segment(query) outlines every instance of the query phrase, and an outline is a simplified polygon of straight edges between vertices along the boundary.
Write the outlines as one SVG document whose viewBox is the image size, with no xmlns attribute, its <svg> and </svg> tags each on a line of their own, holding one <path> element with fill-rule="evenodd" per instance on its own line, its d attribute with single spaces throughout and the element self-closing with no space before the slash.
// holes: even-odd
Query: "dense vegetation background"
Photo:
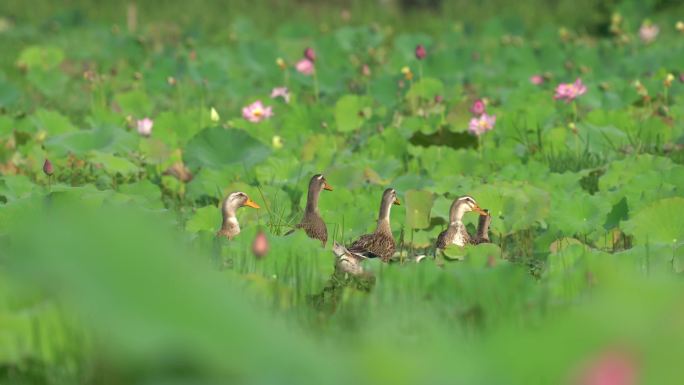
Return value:
<svg viewBox="0 0 684 385">
<path fill-rule="evenodd" d="M 684 269 L 684 24 L 678 23 L 684 7 L 679 1 L 438 1 L 178 1 L 120 2 L 4 0 L 0 7 L 0 382 L 13 384 L 358 383 L 569 384 L 676 384 L 684 348 L 684 285 L 681 274 Z M 334 272 L 331 240 L 347 243 L 374 227 L 381 192 L 390 185 L 398 190 L 403 205 L 392 210 L 392 227 L 402 256 L 399 263 L 364 262 L 367 274 L 358 278 Z M 447 223 L 451 200 L 468 193 L 492 213 L 491 243 L 436 254 L 431 245 Z M 309 177 L 321 171 L 336 190 L 324 193 L 319 204 L 331 237 L 326 248 L 301 233 L 283 236 L 301 216 Z M 232 241 L 214 238 L 221 221 L 219 203 L 228 193 L 240 190 L 250 195 L 262 209 L 238 211 L 243 232 Z M 269 251 L 253 250 L 257 233 L 266 235 Z M 273 115 L 242 111 L 259 100 Z M 316 62 L 305 62 L 305 48 L 313 48 Z M 465 217 L 472 233 L 478 217 Z M 416 55 L 417 45 L 425 47 L 425 58 Z M 429 254 L 420 264 L 413 261 L 418 254 Z"/>
</svg>

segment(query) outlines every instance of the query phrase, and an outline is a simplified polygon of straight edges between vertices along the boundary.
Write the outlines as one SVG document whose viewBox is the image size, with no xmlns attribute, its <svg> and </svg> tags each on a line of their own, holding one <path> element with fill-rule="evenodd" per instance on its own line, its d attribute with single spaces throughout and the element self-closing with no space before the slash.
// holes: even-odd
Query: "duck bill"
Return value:
<svg viewBox="0 0 684 385">
<path fill-rule="evenodd" d="M 253 207 L 251 208 L 259 209 L 260 207 L 257 203 L 248 198 L 246 202 L 245 201 L 244 206 Z"/>
<path fill-rule="evenodd" d="M 480 207 L 479 206 L 475 206 L 473 209 L 473 210 L 481 215 L 488 215 L 487 211 L 486 211 Z"/>
<path fill-rule="evenodd" d="M 333 187 L 326 182 L 324 182 L 323 189 L 329 191 L 333 191 Z"/>
<path fill-rule="evenodd" d="M 400 200 L 399 202 L 398 198 L 395 198 L 393 202 L 394 205 L 401 205 Z"/>
</svg>

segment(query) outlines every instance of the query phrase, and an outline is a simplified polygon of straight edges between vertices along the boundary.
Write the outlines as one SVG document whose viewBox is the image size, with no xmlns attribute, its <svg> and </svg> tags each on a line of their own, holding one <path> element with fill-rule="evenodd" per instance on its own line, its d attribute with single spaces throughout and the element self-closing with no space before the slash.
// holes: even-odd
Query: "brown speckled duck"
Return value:
<svg viewBox="0 0 684 385">
<path fill-rule="evenodd" d="M 260 209 L 260 206 L 253 201 L 244 192 L 233 192 L 225 198 L 222 204 L 221 209 L 223 217 L 222 225 L 220 229 L 217 233 L 217 237 L 224 237 L 231 239 L 240 233 L 240 227 L 236 215 L 237 209 L 244 206 Z"/>
<path fill-rule="evenodd" d="M 295 229 L 303 229 L 310 238 L 320 240 L 323 246 L 326 245 L 328 236 L 326 225 L 320 215 L 318 207 L 318 203 L 320 195 L 323 190 L 334 191 L 323 175 L 317 174 L 312 177 L 309 184 L 306 207 L 304 215 L 299 224 L 295 225 Z M 286 235 L 291 234 L 295 230 L 291 230 Z"/>
<path fill-rule="evenodd" d="M 392 205 L 400 205 L 396 192 L 393 188 L 389 188 L 384 191 L 381 202 L 378 220 L 376 230 L 371 234 L 362 235 L 347 248 L 350 253 L 363 258 L 379 258 L 386 262 L 391 258 L 397 248 L 392 233 L 390 223 L 390 212 Z"/>
<path fill-rule="evenodd" d="M 440 233 L 437 239 L 436 246 L 439 249 L 443 249 L 452 244 L 459 246 L 463 246 L 474 243 L 467 231 L 462 221 L 464 214 L 468 212 L 474 211 L 483 215 L 488 215 L 488 213 L 479 207 L 476 201 L 471 197 L 466 195 L 458 198 L 453 202 L 450 209 L 449 224 L 448 228 L 444 231 Z"/>
</svg>

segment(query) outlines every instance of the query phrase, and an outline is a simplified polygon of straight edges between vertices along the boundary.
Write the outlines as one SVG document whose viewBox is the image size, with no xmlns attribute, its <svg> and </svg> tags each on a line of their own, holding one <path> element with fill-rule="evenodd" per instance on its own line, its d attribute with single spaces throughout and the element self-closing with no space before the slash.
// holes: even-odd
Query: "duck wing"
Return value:
<svg viewBox="0 0 684 385">
<path fill-rule="evenodd" d="M 376 233 L 372 234 L 365 234 L 358 238 L 348 249 L 350 252 L 362 255 L 368 258 L 380 258 L 384 261 L 388 261 L 394 253 L 396 248 L 395 242 L 392 236 L 388 236 L 382 233 Z"/>
</svg>

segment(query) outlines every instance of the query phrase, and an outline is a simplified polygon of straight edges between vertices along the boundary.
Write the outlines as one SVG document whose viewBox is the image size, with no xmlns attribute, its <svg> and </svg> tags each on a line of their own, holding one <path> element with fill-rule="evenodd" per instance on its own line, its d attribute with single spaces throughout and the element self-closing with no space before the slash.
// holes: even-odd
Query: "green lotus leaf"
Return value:
<svg viewBox="0 0 684 385">
<path fill-rule="evenodd" d="M 602 230 L 608 214 L 612 208 L 611 202 L 598 195 L 590 195 L 587 193 L 578 191 L 570 193 L 556 190 L 554 197 L 551 201 L 552 205 L 549 217 L 548 222 L 565 234 L 571 236 L 578 234 L 587 234 L 598 229 Z"/>
<path fill-rule="evenodd" d="M 138 166 L 131 162 L 125 158 L 116 156 L 108 153 L 93 151 L 90 155 L 90 162 L 97 165 L 101 165 L 105 171 L 111 174 L 120 174 L 125 176 L 130 175 L 138 171 Z"/>
<path fill-rule="evenodd" d="M 235 164 L 241 164 L 245 167 L 250 167 L 266 159 L 271 152 L 269 148 L 244 131 L 235 129 L 225 129 L 221 127 L 210 127 L 203 130 L 190 140 L 186 147 L 184 154 L 185 163 L 191 168 L 204 167 L 219 169 L 226 165 Z"/>
<path fill-rule="evenodd" d="M 56 156 L 61 157 L 71 153 L 78 155 L 86 155 L 89 151 L 96 150 L 102 152 L 129 152 L 135 148 L 138 140 L 137 136 L 113 126 L 105 126 L 96 129 L 68 132 L 50 137 L 45 142 L 45 147 L 51 156 Z"/>
<path fill-rule="evenodd" d="M 406 213 L 406 226 L 411 229 L 424 229 L 430 226 L 430 212 L 433 201 L 433 195 L 431 192 L 423 190 L 407 190 L 404 195 L 405 199 Z"/>
<path fill-rule="evenodd" d="M 37 89 L 43 94 L 51 98 L 60 98 L 65 92 L 69 78 L 66 74 L 62 72 L 59 68 L 49 69 L 36 68 L 27 74 L 27 78 L 31 85 Z"/>
<path fill-rule="evenodd" d="M 33 119 L 36 129 L 44 131 L 51 135 L 75 131 L 78 129 L 71 122 L 69 118 L 55 111 L 43 109 L 39 109 L 34 114 Z"/>
<path fill-rule="evenodd" d="M 444 84 L 439 79 L 431 78 L 426 77 L 426 78 L 421 79 L 414 83 L 409 90 L 406 95 L 406 99 L 410 101 L 418 102 L 419 99 L 429 100 L 433 100 L 436 95 L 444 95 Z"/>
<path fill-rule="evenodd" d="M 54 68 L 60 65 L 65 57 L 63 50 L 57 47 L 45 45 L 33 45 L 25 48 L 21 51 L 17 60 L 17 65 L 20 66 L 25 67 L 30 70 L 40 69 L 45 70 Z"/>
<path fill-rule="evenodd" d="M 465 247 L 466 254 L 465 259 L 466 265 L 476 267 L 485 267 L 487 266 L 492 267 L 499 263 L 503 262 L 502 257 L 502 250 L 498 245 L 491 243 L 484 243 L 477 245 L 469 245 Z"/>
<path fill-rule="evenodd" d="M 146 203 L 151 204 L 156 208 L 163 208 L 163 205 L 161 201 L 161 192 L 158 186 L 147 180 L 141 180 L 134 183 L 120 185 L 118 189 L 121 193 L 129 195 L 138 198 Z"/>
<path fill-rule="evenodd" d="M 465 248 L 458 246 L 454 244 L 451 244 L 444 248 L 441 252 L 445 259 L 454 261 L 455 260 L 460 261 L 464 260 L 467 253 Z"/>
<path fill-rule="evenodd" d="M 149 117 L 152 111 L 153 105 L 148 95 L 142 90 L 133 90 L 123 93 L 116 94 L 114 98 L 124 115 L 129 115 L 134 118 L 141 119 L 145 117 Z"/>
<path fill-rule="evenodd" d="M 623 224 L 623 228 L 625 232 L 634 236 L 636 243 L 641 245 L 656 244 L 670 245 L 674 247 L 684 245 L 684 216 L 678 214 L 684 212 L 684 198 L 678 197 L 672 197 L 659 200 L 644 207 Z"/>
<path fill-rule="evenodd" d="M 26 197 L 30 196 L 32 192 L 36 189 L 36 185 L 25 175 L 4 175 L 0 180 L 0 196 L 5 197 L 5 202 L 17 200 Z M 2 202 L 1 198 L 0 202 Z"/>
<path fill-rule="evenodd" d="M 367 98 L 363 98 L 356 95 L 344 95 L 336 102 L 334 111 L 335 119 L 338 131 L 345 132 L 353 131 L 359 129 L 367 117 L 363 112 L 364 108 L 369 105 Z"/>
<path fill-rule="evenodd" d="M 202 231 L 215 232 L 221 227 L 221 214 L 219 208 L 212 206 L 207 206 L 196 209 L 192 216 L 186 223 L 185 228 L 187 232 L 196 233 Z"/>
</svg>

